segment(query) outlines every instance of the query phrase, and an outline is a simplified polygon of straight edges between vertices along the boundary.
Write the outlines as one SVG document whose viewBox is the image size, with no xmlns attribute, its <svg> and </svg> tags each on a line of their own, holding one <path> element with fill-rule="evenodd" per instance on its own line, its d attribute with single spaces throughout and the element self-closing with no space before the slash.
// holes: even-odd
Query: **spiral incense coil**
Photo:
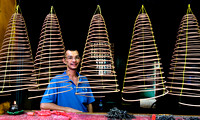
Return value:
<svg viewBox="0 0 200 120">
<path fill-rule="evenodd" d="M 0 51 L 0 96 L 4 96 L 11 95 L 11 91 L 12 92 L 23 90 L 27 90 L 34 82 L 31 82 L 31 80 L 36 79 L 30 75 L 32 75 L 32 70 L 34 69 L 33 62 L 32 53 L 30 44 L 24 19 L 21 13 L 17 12 L 19 11 L 19 6 L 17 6 L 16 9 L 15 13 L 12 15 L 7 27 L 4 38 L 1 50 Z"/>
<path fill-rule="evenodd" d="M 37 87 L 32 89 L 28 89 L 31 91 L 42 91 L 44 92 L 46 90 L 47 86 L 52 78 L 59 74 L 61 74 L 66 70 L 66 66 L 63 62 L 62 59 L 64 58 L 65 50 L 64 43 L 62 37 L 59 23 L 58 19 L 56 15 L 53 7 L 51 7 L 51 11 L 46 17 L 43 24 L 40 36 L 40 40 L 38 46 L 36 55 L 34 63 L 34 67 L 35 67 L 33 76 L 37 78 L 36 79 L 31 81 L 36 81 L 37 83 Z M 37 98 L 35 97 L 30 97 L 33 98 Z M 58 89 L 59 88 L 54 88 L 56 89 Z M 52 89 L 54 89 L 53 88 L 49 88 Z M 62 81 L 65 82 L 67 81 Z"/>
<path fill-rule="evenodd" d="M 168 93 L 168 92 L 164 84 L 166 83 L 164 79 L 163 72 L 161 65 L 159 56 L 158 51 L 156 46 L 151 23 L 147 13 L 143 5 L 136 19 L 134 27 L 133 36 L 131 42 L 127 63 L 124 81 L 122 93 L 123 95 L 122 99 L 125 101 L 131 102 L 143 100 L 154 99 L 162 96 Z"/>
<path fill-rule="evenodd" d="M 200 100 L 199 102 L 200 94 L 200 86 L 199 88 L 200 82 L 200 53 L 200 39 L 199 28 L 197 20 L 190 7 L 190 5 L 188 5 L 188 7 L 187 14 L 183 16 L 182 20 L 181 21 L 176 43 L 172 58 L 172 61 L 169 74 L 169 82 L 167 82 L 171 85 L 169 86 L 171 95 L 180 96 L 181 98 L 180 104 L 190 106 L 196 107 L 200 107 Z"/>
<path fill-rule="evenodd" d="M 114 68 L 114 64 L 111 51 L 111 47 L 108 36 L 106 27 L 105 22 L 101 13 L 101 10 L 99 4 L 91 21 L 85 46 L 83 54 L 81 66 L 80 71 L 80 75 L 86 76 L 88 80 L 89 81 L 85 81 L 83 77 L 83 81 L 82 81 L 77 84 L 89 84 L 89 87 L 81 87 L 77 87 L 77 91 L 80 88 L 80 89 L 84 89 L 91 88 L 94 97 L 103 97 L 106 95 L 103 93 L 110 93 L 119 92 L 117 83 L 116 74 Z M 92 93 L 90 92 L 87 91 L 83 92 L 77 92 L 78 95 L 84 95 L 90 97 L 89 93 Z"/>
</svg>

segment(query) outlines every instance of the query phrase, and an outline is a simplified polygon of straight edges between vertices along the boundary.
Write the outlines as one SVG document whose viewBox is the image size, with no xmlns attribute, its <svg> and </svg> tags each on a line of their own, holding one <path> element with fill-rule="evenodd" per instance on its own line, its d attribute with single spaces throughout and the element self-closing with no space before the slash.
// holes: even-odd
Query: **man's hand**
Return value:
<svg viewBox="0 0 200 120">
<path fill-rule="evenodd" d="M 87 105 L 88 111 L 88 112 L 92 113 L 93 111 L 93 107 L 91 103 Z"/>
</svg>

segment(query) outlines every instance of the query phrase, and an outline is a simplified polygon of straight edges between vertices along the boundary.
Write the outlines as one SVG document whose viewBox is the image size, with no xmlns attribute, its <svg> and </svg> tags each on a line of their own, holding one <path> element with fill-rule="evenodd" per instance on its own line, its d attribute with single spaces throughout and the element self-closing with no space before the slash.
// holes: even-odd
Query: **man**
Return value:
<svg viewBox="0 0 200 120">
<path fill-rule="evenodd" d="M 77 91 L 76 87 L 79 86 L 83 87 L 84 86 L 89 86 L 89 84 L 84 84 L 80 83 L 78 84 L 79 81 L 83 81 L 87 80 L 86 77 L 78 77 L 79 75 L 77 72 L 77 68 L 80 62 L 80 59 L 79 54 L 77 50 L 67 50 L 65 54 L 65 58 L 63 58 L 63 62 L 66 64 L 67 68 L 67 69 L 62 75 L 58 75 L 52 79 L 49 85 L 48 86 L 49 89 L 46 90 L 43 97 L 41 101 L 40 108 L 42 109 L 59 110 L 69 112 L 93 112 L 92 102 L 96 101 L 95 100 L 94 97 L 86 97 L 81 95 L 77 95 L 75 94 Z M 81 92 L 85 91 L 85 89 L 78 88 L 79 92 Z M 87 92 L 91 92 L 91 90 L 90 88 L 86 88 Z M 73 88 L 71 91 L 68 91 L 70 87 Z M 63 91 L 67 91 L 68 92 L 63 92 Z M 92 94 L 91 94 L 92 96 L 94 95 Z M 51 95 L 46 95 L 49 94 Z"/>
</svg>

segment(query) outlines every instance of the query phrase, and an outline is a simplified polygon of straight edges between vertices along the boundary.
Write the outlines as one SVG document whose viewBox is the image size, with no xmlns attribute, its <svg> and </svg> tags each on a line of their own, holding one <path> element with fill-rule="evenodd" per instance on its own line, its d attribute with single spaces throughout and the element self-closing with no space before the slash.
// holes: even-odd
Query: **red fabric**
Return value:
<svg viewBox="0 0 200 120">
<path fill-rule="evenodd" d="M 33 112 L 27 112 L 27 115 L 30 116 L 34 116 L 36 114 Z"/>
<path fill-rule="evenodd" d="M 9 114 L 0 115 L 0 120 L 107 120 L 107 117 L 104 115 L 92 115 L 84 114 L 68 113 L 60 111 L 35 111 L 35 115 L 31 116 L 33 115 L 28 115 L 28 112 L 20 115 L 7 115 Z"/>
</svg>

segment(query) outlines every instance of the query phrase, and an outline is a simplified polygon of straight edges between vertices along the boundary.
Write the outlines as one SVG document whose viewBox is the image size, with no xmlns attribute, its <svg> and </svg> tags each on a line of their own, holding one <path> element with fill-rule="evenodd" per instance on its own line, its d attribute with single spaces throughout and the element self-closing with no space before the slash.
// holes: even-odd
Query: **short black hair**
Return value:
<svg viewBox="0 0 200 120">
<path fill-rule="evenodd" d="M 66 52 L 67 50 L 72 51 L 79 51 L 76 49 L 67 49 Z"/>
<path fill-rule="evenodd" d="M 64 58 L 66 58 L 66 53 L 68 50 L 71 51 L 77 51 L 78 53 L 80 52 L 76 49 L 67 49 L 64 54 Z M 80 57 L 80 54 L 79 55 Z"/>
</svg>

